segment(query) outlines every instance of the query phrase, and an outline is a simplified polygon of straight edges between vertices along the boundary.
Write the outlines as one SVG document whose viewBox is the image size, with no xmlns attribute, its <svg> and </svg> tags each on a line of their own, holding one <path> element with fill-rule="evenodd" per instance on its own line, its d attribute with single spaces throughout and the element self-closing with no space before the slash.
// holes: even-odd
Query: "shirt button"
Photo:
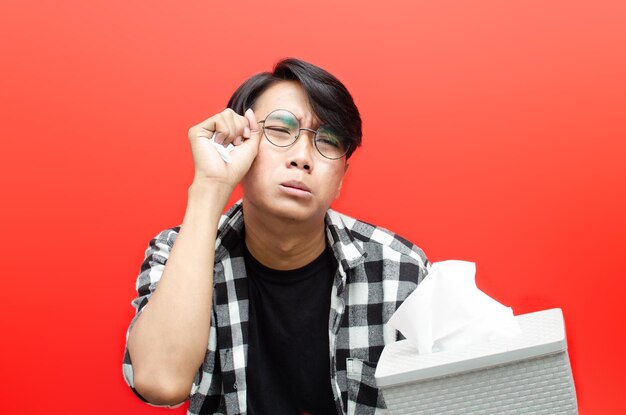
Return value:
<svg viewBox="0 0 626 415">
<path fill-rule="evenodd" d="M 237 382 L 234 382 L 233 385 L 233 389 L 235 389 L 236 391 L 237 387 Z"/>
</svg>

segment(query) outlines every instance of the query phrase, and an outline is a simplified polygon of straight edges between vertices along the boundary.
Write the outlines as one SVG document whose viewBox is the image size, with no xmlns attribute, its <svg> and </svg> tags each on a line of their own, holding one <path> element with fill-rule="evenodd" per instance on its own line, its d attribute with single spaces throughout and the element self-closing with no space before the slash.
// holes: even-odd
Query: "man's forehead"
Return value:
<svg viewBox="0 0 626 415">
<path fill-rule="evenodd" d="M 255 107 L 261 117 L 264 118 L 272 111 L 279 109 L 286 109 L 294 114 L 302 126 L 313 124 L 317 125 L 320 121 L 310 104 L 307 94 L 303 87 L 296 81 L 280 81 L 268 87 L 257 99 Z"/>
</svg>

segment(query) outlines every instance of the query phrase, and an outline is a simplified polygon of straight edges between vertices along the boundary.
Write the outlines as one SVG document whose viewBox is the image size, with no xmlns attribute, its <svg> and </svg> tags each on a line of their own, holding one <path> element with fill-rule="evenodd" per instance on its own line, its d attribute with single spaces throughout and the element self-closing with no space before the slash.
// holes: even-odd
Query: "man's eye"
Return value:
<svg viewBox="0 0 626 415">
<path fill-rule="evenodd" d="M 340 147 L 340 144 L 338 140 L 326 137 L 321 137 L 317 140 L 319 144 L 328 145 L 335 147 Z"/>
<path fill-rule="evenodd" d="M 281 133 L 290 134 L 290 130 L 289 129 L 285 127 L 275 126 L 266 126 L 266 129 L 271 130 L 269 131 Z"/>
</svg>

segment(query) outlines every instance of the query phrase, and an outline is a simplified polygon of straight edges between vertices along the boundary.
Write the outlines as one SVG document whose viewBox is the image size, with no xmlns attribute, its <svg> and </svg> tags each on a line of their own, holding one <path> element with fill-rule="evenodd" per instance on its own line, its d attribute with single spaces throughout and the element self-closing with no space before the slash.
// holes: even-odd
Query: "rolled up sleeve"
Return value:
<svg viewBox="0 0 626 415">
<path fill-rule="evenodd" d="M 124 354 L 122 367 L 124 379 L 133 392 L 144 402 L 154 406 L 176 408 L 182 405 L 185 401 L 175 405 L 155 405 L 149 402 L 136 391 L 135 387 L 133 366 L 128 349 L 128 340 L 130 332 L 132 328 L 143 311 L 148 306 L 150 298 L 156 289 L 163 273 L 168 258 L 176 238 L 178 234 L 179 228 L 171 228 L 161 232 L 150 241 L 144 257 L 136 283 L 137 296 L 132 300 L 131 305 L 135 308 L 136 312 L 127 330 Z M 191 394 L 197 390 L 200 379 L 200 373 L 198 373 L 193 383 Z"/>
</svg>

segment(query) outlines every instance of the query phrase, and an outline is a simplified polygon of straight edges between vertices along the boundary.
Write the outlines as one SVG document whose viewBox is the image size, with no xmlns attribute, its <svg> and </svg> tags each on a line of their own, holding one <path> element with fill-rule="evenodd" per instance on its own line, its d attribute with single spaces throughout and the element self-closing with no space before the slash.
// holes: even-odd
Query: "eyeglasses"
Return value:
<svg viewBox="0 0 626 415">
<path fill-rule="evenodd" d="M 292 145 L 299 138 L 301 130 L 305 130 L 314 133 L 314 145 L 317 150 L 323 157 L 334 160 L 342 158 L 348 151 L 350 147 L 341 137 L 323 125 L 317 130 L 306 128 L 300 128 L 299 121 L 295 115 L 288 110 L 280 109 L 271 111 L 266 118 L 258 123 L 263 123 L 263 131 L 265 136 L 270 143 L 279 147 L 287 147 Z"/>
</svg>

